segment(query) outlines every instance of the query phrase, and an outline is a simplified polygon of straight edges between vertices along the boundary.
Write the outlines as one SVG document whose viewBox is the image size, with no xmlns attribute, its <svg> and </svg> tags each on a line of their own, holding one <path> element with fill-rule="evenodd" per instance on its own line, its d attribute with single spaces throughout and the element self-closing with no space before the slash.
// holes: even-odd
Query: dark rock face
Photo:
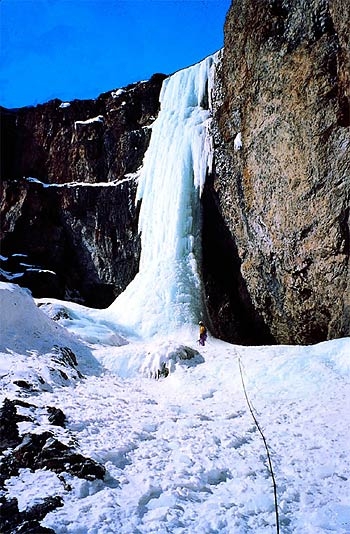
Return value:
<svg viewBox="0 0 350 534">
<path fill-rule="evenodd" d="M 2 256 L 8 259 L 0 265 L 4 272 L 2 279 L 7 281 L 16 272 L 15 282 L 31 289 L 35 297 L 49 296 L 83 302 L 89 306 L 106 307 L 129 284 L 137 272 L 140 252 L 140 243 L 137 226 L 138 208 L 135 204 L 136 184 L 136 171 L 140 166 L 150 138 L 150 126 L 158 112 L 160 87 L 165 76 L 158 74 L 148 81 L 132 85 L 124 89 L 104 94 L 95 100 L 66 103 L 56 100 L 34 107 L 15 110 L 2 110 L 2 177 L 1 210 L 3 214 L 1 222 Z M 27 181 L 24 177 L 36 178 Z"/>
<path fill-rule="evenodd" d="M 125 174 L 135 172 L 140 164 L 149 141 L 150 133 L 148 127 L 157 115 L 159 106 L 158 97 L 161 85 L 165 75 L 156 74 L 147 82 L 136 83 L 121 89 L 102 94 L 95 100 L 75 100 L 67 104 L 57 99 L 35 107 L 10 110 L 2 109 L 1 123 L 5 135 L 1 135 L 2 149 L 2 176 L 4 180 L 20 179 L 24 176 L 32 176 L 45 183 L 61 184 L 71 182 L 93 183 L 114 181 L 123 178 Z"/>
<path fill-rule="evenodd" d="M 1 264 L 5 272 L 23 273 L 21 277 L 16 277 L 15 282 L 30 288 L 36 297 L 48 296 L 83 302 L 90 306 L 103 307 L 108 305 L 130 282 L 137 272 L 140 250 L 140 244 L 137 226 L 137 207 L 135 203 L 136 183 L 132 181 L 124 182 L 118 185 L 45 187 L 41 184 L 22 180 L 13 182 L 8 181 L 3 184 L 3 226 L 2 254 L 9 259 Z M 18 257 L 17 252 L 25 255 Z"/>
<path fill-rule="evenodd" d="M 13 447 L 17 446 L 20 441 L 19 433 L 17 423 L 17 414 L 15 404 L 8 399 L 5 399 L 2 407 L 0 410 L 0 452 L 2 452 L 9 447 Z"/>
<path fill-rule="evenodd" d="M 350 186 L 349 52 L 349 16 L 341 1 L 311 0 L 277 0 L 253 2 L 246 0 L 234 0 L 226 20 L 224 53 L 216 91 L 216 108 L 214 132 L 216 174 L 207 192 L 209 205 L 217 220 L 219 244 L 203 242 L 211 254 L 220 248 L 222 262 L 217 257 L 215 267 L 204 255 L 209 306 L 215 328 L 221 337 L 234 341 L 249 330 L 256 341 L 274 340 L 279 343 L 312 343 L 350 334 L 349 212 Z"/>
<path fill-rule="evenodd" d="M 48 418 L 49 422 L 53 425 L 64 427 L 66 422 L 66 417 L 62 410 L 58 408 L 54 407 L 48 407 L 49 416 Z"/>
<path fill-rule="evenodd" d="M 41 526 L 39 522 L 41 520 L 50 512 L 64 505 L 62 500 L 59 496 L 46 498 L 42 504 L 38 504 L 27 510 L 20 512 L 18 508 L 18 502 L 16 498 L 8 500 L 2 495 L 0 499 L 1 514 L 0 519 L 0 526 L 2 534 L 11 534 L 15 533 L 22 534 L 56 534 L 52 529 Z"/>
<path fill-rule="evenodd" d="M 207 181 L 202 198 L 203 206 L 203 263 L 202 267 L 206 296 L 206 303 L 208 315 L 210 319 L 210 330 L 217 337 L 234 343 L 247 344 L 273 344 L 274 340 L 262 318 L 254 306 L 245 280 L 240 270 L 241 262 L 234 237 L 224 219 L 222 213 L 222 208 L 217 200 L 212 181 Z M 228 207 L 232 204 L 228 203 Z"/>
</svg>

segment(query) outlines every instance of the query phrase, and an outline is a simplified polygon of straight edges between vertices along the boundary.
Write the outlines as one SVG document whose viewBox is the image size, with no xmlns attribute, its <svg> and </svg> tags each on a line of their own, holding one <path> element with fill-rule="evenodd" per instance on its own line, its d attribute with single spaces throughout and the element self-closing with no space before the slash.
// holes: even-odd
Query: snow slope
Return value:
<svg viewBox="0 0 350 534">
<path fill-rule="evenodd" d="M 47 515 L 41 524 L 53 528 L 57 534 L 216 533 L 232 534 L 277 532 L 273 488 L 263 441 L 250 412 L 243 388 L 243 384 L 269 448 L 277 489 L 280 532 L 297 534 L 350 533 L 350 466 L 349 443 L 350 406 L 350 339 L 340 339 L 308 347 L 291 346 L 253 347 L 234 346 L 212 338 L 199 350 L 195 339 L 154 339 L 145 344 L 134 342 L 120 346 L 80 340 L 65 330 L 46 316 L 25 291 L 12 284 L 1 284 L 2 318 L 10 301 L 12 310 L 2 331 L 1 362 L 2 388 L 1 397 L 28 399 L 37 406 L 55 406 L 61 408 L 68 418 L 67 429 L 50 426 L 44 418 L 19 423 L 21 433 L 49 429 L 75 442 L 79 451 L 103 464 L 108 469 L 104 481 L 86 481 L 64 473 L 65 484 L 51 471 L 21 469 L 20 475 L 6 481 L 7 496 L 17 496 L 21 510 L 49 496 L 62 495 L 65 505 Z M 84 378 L 74 377 L 65 385 L 51 377 L 51 387 L 43 387 L 32 394 L 14 385 L 11 373 L 28 380 L 33 372 L 43 372 L 43 363 L 38 360 L 38 355 L 50 357 L 51 346 L 63 341 L 67 347 L 71 341 L 81 366 L 87 357 L 89 373 Z M 166 362 L 170 370 L 169 377 L 158 380 L 149 377 L 157 363 Z M 14 334 L 24 326 L 30 351 L 19 350 Z M 181 360 L 177 356 L 185 346 L 199 352 L 194 360 Z M 79 307 L 76 307 L 73 323 L 79 333 Z M 87 333 L 86 309 L 80 319 Z M 104 371 L 96 364 L 94 375 L 91 361 L 99 361 Z"/>
</svg>

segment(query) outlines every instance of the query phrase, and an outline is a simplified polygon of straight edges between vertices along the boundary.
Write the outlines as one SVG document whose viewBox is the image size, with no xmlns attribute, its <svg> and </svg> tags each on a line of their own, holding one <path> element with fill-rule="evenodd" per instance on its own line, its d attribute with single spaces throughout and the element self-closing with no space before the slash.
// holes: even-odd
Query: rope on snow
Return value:
<svg viewBox="0 0 350 534">
<path fill-rule="evenodd" d="M 277 491 L 277 487 L 276 483 L 269 450 L 266 439 L 260 426 L 257 420 L 248 397 L 243 377 L 241 360 L 239 355 L 238 360 L 239 366 L 242 384 L 246 400 L 251 414 L 255 424 L 263 440 L 266 451 L 269 467 L 269 469 L 273 484 L 274 496 L 274 500 L 276 523 L 276 533 L 279 534 L 280 531 L 279 526 L 279 515 L 278 510 Z"/>
</svg>

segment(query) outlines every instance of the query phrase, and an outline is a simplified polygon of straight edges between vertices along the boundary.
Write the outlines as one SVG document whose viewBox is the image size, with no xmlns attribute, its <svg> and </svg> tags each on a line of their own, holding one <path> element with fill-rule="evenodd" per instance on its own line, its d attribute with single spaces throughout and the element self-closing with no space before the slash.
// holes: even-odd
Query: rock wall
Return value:
<svg viewBox="0 0 350 534">
<path fill-rule="evenodd" d="M 43 186 L 41 183 L 22 181 L 4 182 L 2 193 L 2 229 L 4 236 L 2 243 L 2 256 L 8 259 L 2 261 L 3 279 L 11 280 L 14 274 L 13 281 L 31 289 L 35 297 L 52 297 L 77 301 L 93 307 L 105 307 L 111 303 L 119 293 L 123 291 L 137 273 L 140 250 L 140 242 L 137 226 L 137 208 L 135 204 L 136 184 L 134 180 L 108 185 Z"/>
<path fill-rule="evenodd" d="M 221 69 L 218 73 L 214 135 L 216 174 L 206 193 L 208 203 L 217 215 L 223 238 L 214 246 L 204 240 L 209 308 L 217 333 L 226 339 L 236 341 L 242 319 L 254 339 L 283 343 L 311 343 L 350 334 L 349 205 L 350 193 L 349 44 L 350 15 L 340 0 L 234 0 L 228 14 L 225 26 L 225 43 Z M 217 254 L 214 267 L 209 262 L 216 250 Z M 214 298 L 219 286 L 221 298 Z"/>
<path fill-rule="evenodd" d="M 135 204 L 137 170 L 141 165 L 150 137 L 150 126 L 159 111 L 159 94 L 164 75 L 157 74 L 147 82 L 142 82 L 104 94 L 95 100 L 66 102 L 55 100 L 43 105 L 15 110 L 2 109 L 1 126 L 2 157 L 1 222 L 1 264 L 3 280 L 12 280 L 31 289 L 34 296 L 65 298 L 84 303 L 89 306 L 106 307 L 125 289 L 137 272 L 140 252 L 140 242 L 137 225 L 138 208 Z"/>
<path fill-rule="evenodd" d="M 1 108 L 2 147 L 1 173 L 4 180 L 20 179 L 24 176 L 32 176 L 44 182 L 57 184 L 77 181 L 87 183 L 108 182 L 121 179 L 127 173 L 134 173 L 139 166 L 149 141 L 150 133 L 148 127 L 157 115 L 159 107 L 158 97 L 161 85 L 165 75 L 155 74 L 149 81 L 136 83 L 121 89 L 102 94 L 94 100 L 76 100 L 66 103 L 56 99 L 42 105 L 11 110 Z"/>
</svg>

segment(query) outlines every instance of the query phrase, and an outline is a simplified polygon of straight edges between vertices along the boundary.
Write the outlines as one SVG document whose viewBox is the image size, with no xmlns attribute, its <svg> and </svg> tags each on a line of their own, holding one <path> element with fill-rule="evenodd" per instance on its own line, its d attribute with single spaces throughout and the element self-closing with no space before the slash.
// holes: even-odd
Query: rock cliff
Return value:
<svg viewBox="0 0 350 534">
<path fill-rule="evenodd" d="M 207 292 L 213 296 L 209 301 L 210 311 L 219 334 L 225 338 L 234 341 L 242 321 L 263 340 L 274 340 L 279 343 L 311 343 L 350 334 L 349 205 L 350 196 L 349 41 L 350 15 L 340 0 L 234 0 L 226 18 L 224 52 L 216 90 L 216 124 L 214 128 L 216 175 L 207 192 L 208 203 L 216 214 L 220 230 L 222 262 L 209 265 L 214 246 L 207 245 Z"/>
<path fill-rule="evenodd" d="M 2 110 L 2 165 L 1 226 L 3 279 L 10 279 L 15 274 L 14 281 L 30 288 L 35 296 L 50 296 L 83 302 L 89 306 L 106 307 L 128 285 L 138 270 L 140 247 L 137 225 L 138 208 L 135 204 L 137 170 L 140 166 L 150 138 L 149 126 L 157 115 L 159 107 L 159 92 L 165 75 L 157 74 L 149 80 L 101 95 L 95 100 L 66 103 L 56 100 L 34 107 L 15 110 Z"/>
</svg>

